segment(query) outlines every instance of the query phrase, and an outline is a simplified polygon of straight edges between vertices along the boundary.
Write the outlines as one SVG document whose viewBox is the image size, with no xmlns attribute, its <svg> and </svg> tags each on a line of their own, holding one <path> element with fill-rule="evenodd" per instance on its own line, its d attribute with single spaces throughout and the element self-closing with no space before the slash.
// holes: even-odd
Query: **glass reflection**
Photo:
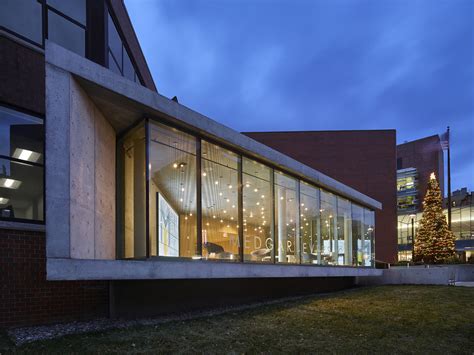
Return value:
<svg viewBox="0 0 474 355">
<path fill-rule="evenodd" d="M 150 151 L 149 162 L 150 179 L 149 183 L 150 243 L 150 256 L 189 257 L 195 256 L 197 249 L 196 198 L 196 139 L 192 136 L 175 129 L 156 123 L 149 122 L 149 147 Z"/>
<path fill-rule="evenodd" d="M 362 245 L 362 266 L 372 266 L 374 262 L 374 248 L 373 248 L 375 221 L 374 211 L 369 210 L 364 208 L 364 225 Z"/>
<path fill-rule="evenodd" d="M 302 263 L 319 264 L 321 263 L 321 254 L 320 221 L 320 193 L 319 189 L 304 182 L 300 182 L 300 227 L 302 242 Z"/>
<path fill-rule="evenodd" d="M 337 265 L 352 265 L 352 227 L 351 208 L 351 204 L 349 200 L 337 196 L 337 253 L 338 251 L 337 259 Z"/>
<path fill-rule="evenodd" d="M 337 238 L 336 214 L 336 196 L 328 191 L 321 190 L 321 227 L 322 249 L 322 258 L 321 263 L 327 265 L 336 265 L 338 258 Z"/>
<path fill-rule="evenodd" d="M 202 153 L 201 166 L 202 170 L 201 174 L 202 188 L 202 248 L 203 258 L 210 259 L 239 260 L 239 235 L 238 230 L 239 226 L 238 221 L 238 171 L 240 163 L 240 159 L 238 155 L 219 146 L 203 140 L 201 148 Z"/>
<path fill-rule="evenodd" d="M 253 160 L 243 158 L 242 163 L 243 175 L 243 235 L 244 257 L 245 261 L 273 262 L 273 234 L 272 211 L 272 184 L 271 180 L 272 174 L 272 170 L 268 167 Z"/>
<path fill-rule="evenodd" d="M 352 225 L 353 253 L 353 257 L 352 266 L 359 266 L 363 265 L 363 255 L 362 251 L 364 228 L 364 216 L 363 209 L 360 205 L 352 204 Z"/>
<path fill-rule="evenodd" d="M 298 181 L 281 172 L 275 172 L 274 176 L 275 192 L 275 215 L 277 243 L 277 261 L 283 263 L 299 263 L 300 248 L 299 231 L 299 221 L 298 196 L 297 192 L 298 188 Z"/>
</svg>

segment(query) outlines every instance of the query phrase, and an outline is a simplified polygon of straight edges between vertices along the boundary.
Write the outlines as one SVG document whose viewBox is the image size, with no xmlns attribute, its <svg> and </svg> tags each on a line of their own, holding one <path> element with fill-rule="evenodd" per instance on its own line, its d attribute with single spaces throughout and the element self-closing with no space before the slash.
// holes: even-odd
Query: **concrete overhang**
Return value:
<svg viewBox="0 0 474 355">
<path fill-rule="evenodd" d="M 372 209 L 382 209 L 382 204 L 374 199 L 361 193 L 354 189 L 273 149 L 211 119 L 121 76 L 50 41 L 46 41 L 45 48 L 46 63 L 69 73 L 73 76 L 110 122 L 119 135 L 139 120 L 146 117 L 158 119 L 170 123 L 214 140 L 239 151 L 250 157 L 258 159 L 313 183 Z"/>
<path fill-rule="evenodd" d="M 181 260 L 166 261 L 156 260 L 139 261 L 119 260 L 88 260 L 48 258 L 47 263 L 47 280 L 144 280 L 167 279 L 208 279 L 231 278 L 276 278 L 299 277 L 365 277 L 382 275 L 382 269 L 347 267 L 290 265 L 273 264 L 237 263 L 209 261 Z"/>
</svg>

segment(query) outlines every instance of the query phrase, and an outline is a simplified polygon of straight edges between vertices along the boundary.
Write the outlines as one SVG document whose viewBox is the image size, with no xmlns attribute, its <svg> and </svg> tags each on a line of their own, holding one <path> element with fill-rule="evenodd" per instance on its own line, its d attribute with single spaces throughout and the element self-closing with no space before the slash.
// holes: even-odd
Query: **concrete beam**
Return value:
<svg viewBox="0 0 474 355">
<path fill-rule="evenodd" d="M 90 61 L 51 42 L 46 40 L 46 62 L 73 74 L 105 116 L 110 117 L 114 129 L 119 133 L 127 128 L 138 119 L 147 117 L 165 120 L 204 136 L 229 145 L 249 156 L 263 160 L 329 190 L 363 205 L 375 209 L 382 209 L 381 203 L 353 189 L 330 177 L 236 131 L 169 99 L 114 73 L 110 70 Z"/>
<path fill-rule="evenodd" d="M 195 279 L 240 278 L 267 278 L 302 277 L 365 277 L 382 275 L 382 270 L 370 268 L 336 267 L 330 266 L 312 266 L 268 264 L 236 263 L 195 260 L 184 261 L 180 260 L 165 261 L 157 260 L 138 261 L 126 260 L 84 260 L 47 258 L 47 280 L 142 280 L 165 279 Z"/>
</svg>

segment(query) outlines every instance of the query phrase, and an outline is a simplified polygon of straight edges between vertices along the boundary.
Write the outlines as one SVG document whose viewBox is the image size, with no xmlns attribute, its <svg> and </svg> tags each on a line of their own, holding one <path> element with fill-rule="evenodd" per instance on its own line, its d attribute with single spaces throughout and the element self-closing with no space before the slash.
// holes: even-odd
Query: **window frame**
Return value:
<svg viewBox="0 0 474 355">
<path fill-rule="evenodd" d="M 371 266 L 357 265 L 339 265 L 309 264 L 302 263 L 302 249 L 300 245 L 298 263 L 281 263 L 276 260 L 276 233 L 273 234 L 272 262 L 244 261 L 243 255 L 243 241 L 242 198 L 243 182 L 242 177 L 243 173 L 242 162 L 244 158 L 263 164 L 270 169 L 273 177 L 278 170 L 297 181 L 297 189 L 296 193 L 298 209 L 296 216 L 300 216 L 300 184 L 303 182 L 321 191 L 329 192 L 335 196 L 337 201 L 338 196 L 350 202 L 352 219 L 352 206 L 356 205 L 363 209 L 371 211 L 374 215 L 375 223 L 375 210 L 348 197 L 339 194 L 333 190 L 315 183 L 307 179 L 280 167 L 273 163 L 265 161 L 259 157 L 245 152 L 226 143 L 195 131 L 162 117 L 148 116 L 138 120 L 125 131 L 117 137 L 117 142 L 141 124 L 145 124 L 146 140 L 145 154 L 146 188 L 146 235 L 147 251 L 146 260 L 189 261 L 193 259 L 188 257 L 178 257 L 160 256 L 157 248 L 157 256 L 150 256 L 150 237 L 149 228 L 150 224 L 149 205 L 149 171 L 148 167 L 150 162 L 149 131 L 149 122 L 155 122 L 179 130 L 190 135 L 196 139 L 196 193 L 197 199 L 196 203 L 197 225 L 197 254 L 201 256 L 199 260 L 212 263 L 230 263 L 235 264 L 236 260 L 214 259 L 202 259 L 202 187 L 201 183 L 202 169 L 201 163 L 202 159 L 201 143 L 203 139 L 211 144 L 217 145 L 237 155 L 240 161 L 238 169 L 239 184 L 238 188 L 239 228 L 240 257 L 238 263 L 291 266 L 303 265 L 307 266 L 328 267 L 373 268 L 375 264 L 375 259 L 371 259 Z M 272 224 L 275 224 L 275 190 L 274 177 L 272 181 Z M 375 251 L 376 227 L 374 222 L 372 245 L 372 255 Z M 300 244 L 302 240 L 298 229 L 299 240 Z M 319 202 L 321 207 L 321 194 L 319 194 Z M 116 214 L 121 213 L 119 205 Z M 117 258 L 121 258 L 117 249 Z"/>
<path fill-rule="evenodd" d="M 31 162 L 26 162 L 23 160 L 1 154 L 0 155 L 0 159 L 11 161 L 22 164 L 35 167 L 42 168 L 42 179 L 43 189 L 42 193 L 43 197 L 43 220 L 38 220 L 22 218 L 12 217 L 14 218 L 0 216 L 0 221 L 4 222 L 23 223 L 39 225 L 45 225 L 47 217 L 46 210 L 46 144 L 45 135 L 43 135 L 42 143 L 44 156 L 43 163 Z M 37 118 L 42 120 L 44 128 L 46 123 L 45 116 L 34 113 L 28 110 L 23 109 L 6 103 L 0 100 L 0 106 L 8 109 L 14 111 Z"/>
</svg>

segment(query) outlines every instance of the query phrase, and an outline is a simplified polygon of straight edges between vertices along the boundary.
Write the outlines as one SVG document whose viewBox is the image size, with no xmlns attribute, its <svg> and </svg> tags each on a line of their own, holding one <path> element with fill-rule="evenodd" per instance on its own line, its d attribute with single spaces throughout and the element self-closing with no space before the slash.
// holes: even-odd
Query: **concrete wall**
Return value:
<svg viewBox="0 0 474 355">
<path fill-rule="evenodd" d="M 46 120 L 46 201 L 47 219 L 46 224 L 48 257 L 69 257 L 79 259 L 115 259 L 115 163 L 116 135 L 114 129 L 70 74 L 48 65 L 47 75 Z"/>
<path fill-rule="evenodd" d="M 454 281 L 457 282 L 474 282 L 474 265 L 454 265 L 450 266 L 432 266 L 426 269 L 424 266 L 418 267 L 393 267 L 390 269 L 384 269 L 381 277 L 359 277 L 357 281 L 358 285 L 378 285 L 389 284 L 393 285 L 398 284 L 420 284 L 443 285 L 447 285 Z"/>
</svg>

